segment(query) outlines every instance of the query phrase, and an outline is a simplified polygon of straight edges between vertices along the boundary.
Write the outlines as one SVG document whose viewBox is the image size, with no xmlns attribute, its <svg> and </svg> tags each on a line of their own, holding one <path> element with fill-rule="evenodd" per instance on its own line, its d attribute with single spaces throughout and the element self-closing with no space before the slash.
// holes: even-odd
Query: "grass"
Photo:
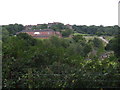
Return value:
<svg viewBox="0 0 120 90">
<path fill-rule="evenodd" d="M 92 40 L 96 37 L 97 39 L 97 36 L 83 36 L 87 41 Z"/>
<path fill-rule="evenodd" d="M 87 41 L 92 40 L 95 38 L 96 38 L 100 37 L 95 35 L 93 36 L 88 35 L 90 34 L 86 34 L 76 33 L 72 34 L 75 35 L 82 35 Z M 113 37 L 114 36 L 103 36 L 106 40 L 110 41 Z M 64 39 L 70 39 L 70 37 L 64 37 Z M 43 40 L 45 39 L 35 38 L 39 40 Z M 106 43 L 105 44 L 106 46 Z"/>
<path fill-rule="evenodd" d="M 75 35 L 79 35 L 86 36 L 90 34 L 86 34 L 76 33 L 72 34 Z"/>
</svg>

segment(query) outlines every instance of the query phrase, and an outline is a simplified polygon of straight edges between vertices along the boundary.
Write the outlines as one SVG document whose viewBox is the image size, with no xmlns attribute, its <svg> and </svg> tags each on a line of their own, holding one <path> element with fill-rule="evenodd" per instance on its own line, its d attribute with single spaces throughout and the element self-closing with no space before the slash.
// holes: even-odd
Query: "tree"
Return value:
<svg viewBox="0 0 120 90">
<path fill-rule="evenodd" d="M 50 27 L 50 29 L 52 29 L 56 31 L 60 31 L 64 29 L 65 29 L 65 28 L 64 24 L 60 23 L 56 24 L 55 24 Z"/>
<path fill-rule="evenodd" d="M 69 37 L 69 34 L 70 36 L 73 32 L 73 30 L 69 29 L 64 29 L 66 30 L 62 31 L 62 36 L 65 37 Z"/>
<path fill-rule="evenodd" d="M 17 34 L 15 33 L 23 30 L 24 30 L 24 26 L 21 24 L 16 24 L 18 23 L 14 24 L 4 25 L 2 27 L 6 28 L 8 31 L 10 35 L 12 35 Z"/>
<path fill-rule="evenodd" d="M 73 38 L 74 41 L 77 42 L 82 41 L 86 41 L 85 38 L 84 39 L 82 35 L 74 35 Z"/>
<path fill-rule="evenodd" d="M 110 50 L 114 51 L 114 52 L 116 56 L 116 57 L 120 58 L 120 43 L 119 45 L 120 41 L 120 34 L 118 34 L 118 35 L 113 38 L 113 39 L 109 41 L 109 44 L 107 44 L 106 49 L 106 50 Z M 118 33 L 119 33 L 119 32 L 118 31 Z"/>
<path fill-rule="evenodd" d="M 39 29 L 47 29 L 47 24 L 43 24 L 39 26 Z"/>
<path fill-rule="evenodd" d="M 49 39 L 47 39 L 41 40 L 32 38 L 32 37 L 25 33 L 21 33 L 15 36 L 9 36 L 5 43 L 4 41 L 3 44 L 2 51 L 2 62 L 3 68 L 2 72 L 3 76 L 3 87 L 8 88 L 34 88 L 49 87 L 56 88 L 61 87 L 59 88 L 64 88 L 68 87 L 75 88 L 81 87 L 82 88 L 91 87 L 95 88 L 102 87 L 117 87 L 119 86 L 119 82 L 114 82 L 120 80 L 119 77 L 119 64 L 120 63 L 116 62 L 116 57 L 114 56 L 110 56 L 110 57 L 103 60 L 99 60 L 99 58 L 92 58 L 92 60 L 85 60 L 87 55 L 91 51 L 91 47 L 96 48 L 96 51 L 97 50 L 101 49 L 102 45 L 100 40 L 96 39 L 92 40 L 88 42 L 80 35 L 73 36 L 73 38 L 66 39 L 62 38 L 59 38 L 54 36 Z M 117 39 L 118 42 L 118 36 L 116 36 L 116 37 L 112 42 Z M 111 46 L 118 45 L 112 43 L 113 45 Z M 99 44 L 101 45 L 96 45 Z"/>
<path fill-rule="evenodd" d="M 73 28 L 76 32 L 84 34 L 97 35 L 109 35 L 107 36 L 116 35 L 118 32 L 118 27 L 119 29 L 118 25 L 112 26 L 101 26 L 103 25 L 98 26 L 90 25 L 92 26 L 80 25 L 73 25 Z"/>
<path fill-rule="evenodd" d="M 9 33 L 7 29 L 3 27 L 2 30 L 2 39 L 3 41 L 7 40 L 8 36 L 9 38 Z"/>
<path fill-rule="evenodd" d="M 103 47 L 103 43 L 102 40 L 98 39 L 99 38 L 95 38 L 94 37 L 93 42 L 94 47 L 98 48 L 102 48 Z"/>
<path fill-rule="evenodd" d="M 36 43 L 37 42 L 36 39 L 35 39 L 31 36 L 25 33 L 21 33 L 17 35 L 17 39 L 18 38 L 22 40 L 25 40 L 27 42 L 28 46 L 31 45 L 33 45 L 33 47 Z"/>
</svg>

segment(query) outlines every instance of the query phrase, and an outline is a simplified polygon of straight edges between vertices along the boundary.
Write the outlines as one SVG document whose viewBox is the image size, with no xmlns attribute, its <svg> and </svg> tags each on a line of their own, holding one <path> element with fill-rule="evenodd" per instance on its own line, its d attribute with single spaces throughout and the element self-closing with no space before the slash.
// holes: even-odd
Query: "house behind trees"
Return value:
<svg viewBox="0 0 120 90">
<path fill-rule="evenodd" d="M 35 38 L 47 39 L 52 36 L 58 36 L 60 39 L 62 36 L 62 34 L 60 32 L 52 30 L 53 29 L 44 29 L 40 30 L 23 30 L 19 32 L 17 32 L 17 34 L 22 33 L 26 33 L 30 35 Z"/>
</svg>

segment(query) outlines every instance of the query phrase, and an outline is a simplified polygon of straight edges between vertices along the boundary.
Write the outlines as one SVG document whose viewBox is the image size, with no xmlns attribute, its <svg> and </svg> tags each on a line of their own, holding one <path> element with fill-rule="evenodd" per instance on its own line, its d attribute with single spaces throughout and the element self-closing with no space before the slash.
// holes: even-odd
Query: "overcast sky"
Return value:
<svg viewBox="0 0 120 90">
<path fill-rule="evenodd" d="M 17 23 L 20 24 L 27 25 L 31 24 L 34 25 L 42 23 L 60 22 L 65 24 L 88 25 L 102 25 L 106 26 L 117 25 L 118 23 L 118 1 L 120 0 L 0 0 L 0 12 L 1 10 L 0 17 L 0 25 L 11 24 Z"/>
</svg>

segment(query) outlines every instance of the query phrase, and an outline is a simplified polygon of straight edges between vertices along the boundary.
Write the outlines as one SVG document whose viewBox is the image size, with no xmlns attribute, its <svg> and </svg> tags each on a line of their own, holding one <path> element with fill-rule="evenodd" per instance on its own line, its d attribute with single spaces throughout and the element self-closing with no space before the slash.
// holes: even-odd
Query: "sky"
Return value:
<svg viewBox="0 0 120 90">
<path fill-rule="evenodd" d="M 14 24 L 16 23 L 26 25 L 33 25 L 45 23 L 60 22 L 65 24 L 69 24 L 74 25 L 74 24 L 79 25 L 100 25 L 109 26 L 118 25 L 118 4 L 119 0 L 0 0 L 0 12 L 1 10 L 0 17 L 0 25 Z"/>
</svg>

